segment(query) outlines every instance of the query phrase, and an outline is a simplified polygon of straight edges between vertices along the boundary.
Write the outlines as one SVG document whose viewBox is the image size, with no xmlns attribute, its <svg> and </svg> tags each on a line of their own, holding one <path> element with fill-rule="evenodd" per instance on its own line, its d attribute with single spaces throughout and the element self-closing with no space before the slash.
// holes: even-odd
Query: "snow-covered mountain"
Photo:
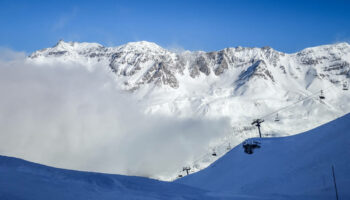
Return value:
<svg viewBox="0 0 350 200">
<path fill-rule="evenodd" d="M 180 80 L 184 76 L 188 76 L 194 79 L 204 76 L 208 79 L 218 77 L 225 74 L 229 74 L 236 92 L 248 92 L 239 88 L 246 86 L 255 79 L 261 78 L 276 84 L 281 84 L 281 78 L 285 78 L 280 74 L 297 79 L 303 79 L 305 83 L 304 87 L 308 88 L 314 78 L 325 79 L 337 83 L 341 80 L 336 75 L 348 75 L 349 71 L 349 59 L 350 47 L 348 43 L 341 43 L 310 48 L 294 54 L 286 54 L 275 50 L 269 47 L 257 48 L 246 48 L 242 47 L 228 48 L 215 52 L 189 52 L 175 53 L 161 47 L 154 43 L 144 41 L 138 42 L 133 42 L 117 47 L 105 47 L 96 43 L 88 43 L 66 42 L 61 40 L 53 47 L 37 51 L 31 54 L 29 58 L 37 62 L 50 62 L 57 61 L 82 63 L 86 65 L 100 62 L 106 64 L 120 77 L 127 77 L 124 83 L 125 89 L 137 89 L 148 83 L 154 83 L 160 86 L 164 85 L 173 88 L 178 88 L 183 84 Z"/>
<path fill-rule="evenodd" d="M 350 166 L 349 148 L 350 142 L 350 116 L 349 114 L 327 124 L 307 132 L 293 136 L 280 138 L 257 138 L 249 139 L 260 142 L 260 148 L 254 150 L 253 154 L 246 154 L 241 145 L 236 146 L 223 157 L 204 170 L 170 183 L 139 177 L 125 176 L 58 169 L 41 165 L 10 157 L 0 156 L 0 199 L 34 199 L 38 200 L 45 199 L 98 199 L 102 200 L 109 199 L 235 199 L 320 199 L 335 199 L 336 194 L 332 174 L 332 164 L 334 168 L 339 199 L 350 199 L 350 193 L 348 189 L 350 182 L 349 170 Z"/>
<path fill-rule="evenodd" d="M 154 43 L 144 41 L 140 42 L 133 42 L 117 47 L 107 47 L 94 43 L 84 43 L 59 41 L 54 47 L 36 51 L 28 57 L 27 62 L 39 64 L 59 63 L 64 64 L 79 64 L 91 69 L 98 66 L 107 68 L 110 72 L 115 74 L 116 86 L 138 98 L 140 103 L 144 106 L 144 113 L 153 114 L 171 115 L 184 118 L 191 117 L 215 119 L 225 117 L 230 119 L 232 126 L 232 135 L 222 139 L 222 144 L 208 147 L 208 152 L 199 159 L 194 160 L 192 169 L 196 171 L 208 165 L 218 157 L 211 157 L 212 150 L 220 156 L 226 152 L 229 143 L 233 146 L 247 138 L 257 136 L 257 129 L 250 123 L 257 118 L 263 118 L 262 131 L 264 137 L 291 135 L 308 130 L 331 120 L 350 111 L 350 94 L 343 85 L 349 83 L 350 73 L 350 46 L 347 42 L 308 48 L 293 54 L 282 53 L 269 47 L 257 48 L 235 47 L 212 52 L 196 51 L 173 52 L 163 48 Z M 325 99 L 318 98 L 322 89 Z M 278 115 L 279 120 L 274 119 Z"/>
</svg>

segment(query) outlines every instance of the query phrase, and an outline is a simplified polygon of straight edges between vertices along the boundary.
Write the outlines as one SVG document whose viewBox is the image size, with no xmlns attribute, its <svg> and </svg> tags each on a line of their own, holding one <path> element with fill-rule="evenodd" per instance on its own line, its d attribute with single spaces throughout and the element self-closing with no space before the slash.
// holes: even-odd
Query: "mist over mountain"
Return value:
<svg viewBox="0 0 350 200">
<path fill-rule="evenodd" d="M 347 98 L 342 86 L 347 83 L 350 76 L 350 45 L 346 43 L 341 43 L 308 48 L 293 54 L 279 52 L 269 47 L 257 48 L 240 47 L 228 48 L 214 52 L 195 52 L 185 51 L 177 53 L 165 49 L 154 43 L 144 41 L 128 43 L 117 47 L 107 47 L 94 43 L 83 43 L 59 41 L 54 47 L 36 51 L 29 56 L 27 61 L 31 63 L 40 64 L 58 63 L 62 65 L 73 63 L 78 63 L 91 70 L 97 63 L 115 74 L 116 87 L 129 92 L 147 106 L 146 113 L 157 113 L 173 115 L 182 117 L 193 116 L 216 118 L 223 116 L 231 118 L 233 124 L 259 117 L 296 101 L 307 96 L 325 90 L 327 101 L 320 102 L 316 96 L 300 105 L 295 105 L 307 112 L 303 113 L 287 110 L 280 114 L 282 118 L 290 115 L 300 115 L 298 116 L 288 116 L 294 121 L 302 116 L 306 117 L 316 115 L 314 107 L 321 112 L 327 110 L 328 115 L 336 114 L 349 108 L 344 103 Z M 331 120 L 334 116 L 324 116 L 323 119 Z"/>
<path fill-rule="evenodd" d="M 350 120 L 350 1 L 341 0 L 309 1 L 286 0 L 218 1 L 181 0 L 173 1 L 122 1 L 26 1 L 0 1 L 0 123 L 0 200 L 113 200 L 157 200 L 161 199 L 192 200 L 307 200 L 350 199 Z"/>
<path fill-rule="evenodd" d="M 191 51 L 174 52 L 163 48 L 154 43 L 145 41 L 132 42 L 116 47 L 105 47 L 96 43 L 65 42 L 61 40 L 55 46 L 34 52 L 26 59 L 26 63 L 38 66 L 59 66 L 66 68 L 77 64 L 92 72 L 98 68 L 102 68 L 113 80 L 112 86 L 136 99 L 136 104 L 141 105 L 138 110 L 149 116 L 168 116 L 180 119 L 193 118 L 207 120 L 229 119 L 232 133 L 222 135 L 219 129 L 212 134 L 218 134 L 217 141 L 214 145 L 208 146 L 206 151 L 194 155 L 192 161 L 186 163 L 195 171 L 205 167 L 218 158 L 210 155 L 214 151 L 220 156 L 226 152 L 226 146 L 235 145 L 247 138 L 258 136 L 257 129 L 250 123 L 257 118 L 263 118 L 262 132 L 264 137 L 293 135 L 313 128 L 336 118 L 350 111 L 350 96 L 345 88 L 349 82 L 350 74 L 350 46 L 347 42 L 308 48 L 296 53 L 290 54 L 277 51 L 269 47 L 256 48 L 244 47 L 226 48 L 215 52 Z M 322 90 L 325 99 L 319 99 Z"/>
<path fill-rule="evenodd" d="M 177 175 L 177 171 L 185 164 L 191 162 L 197 155 L 207 151 L 209 146 L 215 145 L 220 138 L 230 134 L 230 121 L 224 118 L 216 119 L 179 118 L 171 116 L 148 115 L 142 112 L 146 108 L 136 98 L 116 88 L 113 74 L 102 65 L 97 64 L 94 68 L 88 70 L 84 65 L 74 63 L 61 65 L 57 63 L 38 65 L 29 63 L 20 56 L 18 59 L 6 61 L 0 60 L 0 116 L 0 154 L 26 159 L 36 162 L 62 168 L 109 173 L 133 175 L 163 179 L 169 179 Z"/>
</svg>

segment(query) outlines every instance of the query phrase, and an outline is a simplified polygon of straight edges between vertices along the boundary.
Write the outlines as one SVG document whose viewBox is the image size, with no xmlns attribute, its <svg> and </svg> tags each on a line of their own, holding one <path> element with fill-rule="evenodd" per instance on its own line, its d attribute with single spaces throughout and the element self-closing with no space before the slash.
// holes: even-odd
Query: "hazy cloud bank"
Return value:
<svg viewBox="0 0 350 200">
<path fill-rule="evenodd" d="M 97 66 L 92 72 L 81 66 L 38 66 L 26 63 L 21 57 L 14 56 L 9 59 L 0 59 L 0 154 L 19 157 L 32 161 L 65 168 L 113 173 L 147 176 L 169 175 L 180 168 L 195 156 L 203 154 L 216 139 L 229 133 L 229 124 L 227 120 L 210 120 L 182 119 L 160 116 L 147 116 L 142 114 L 143 108 L 138 105 L 131 95 L 117 90 L 115 86 L 114 78 L 104 66 Z"/>
</svg>

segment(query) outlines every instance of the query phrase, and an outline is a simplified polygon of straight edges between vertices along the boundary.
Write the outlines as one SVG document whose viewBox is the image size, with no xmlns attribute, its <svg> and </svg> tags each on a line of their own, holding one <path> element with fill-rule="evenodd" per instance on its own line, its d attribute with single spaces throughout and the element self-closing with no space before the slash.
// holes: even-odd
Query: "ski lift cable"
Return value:
<svg viewBox="0 0 350 200">
<path fill-rule="evenodd" d="M 276 113 L 278 114 L 280 111 L 285 110 L 301 102 L 316 96 L 320 93 L 318 92 L 316 92 L 309 95 L 302 99 L 287 106 L 283 107 L 268 114 L 262 117 L 261 119 L 267 118 L 272 115 Z M 322 91 L 327 91 L 332 88 L 334 89 L 335 87 L 333 84 L 331 85 L 327 88 Z M 330 106 L 328 104 L 324 104 L 324 103 L 321 105 L 328 106 L 326 105 Z M 265 125 L 269 126 L 268 124 Z"/>
<path fill-rule="evenodd" d="M 309 95 L 304 98 L 297 101 L 289 105 L 283 107 L 265 115 L 262 117 L 260 118 L 262 119 L 266 118 L 274 114 L 278 113 L 291 107 L 299 103 L 314 97 L 318 95 L 319 95 L 320 90 Z M 195 160 L 192 162 L 194 163 L 198 162 L 206 158 L 206 157 L 210 157 L 211 153 L 206 152 L 208 153 L 203 154 Z M 223 141 L 223 143 L 219 145 L 216 146 L 216 148 L 219 147 L 226 146 L 231 142 L 229 141 Z M 333 84 L 328 87 L 329 88 L 323 89 L 323 93 L 325 91 L 327 91 L 331 88 L 335 86 Z"/>
<path fill-rule="evenodd" d="M 202 156 L 197 157 L 197 159 L 193 160 L 192 163 L 194 164 L 200 161 L 206 159 L 204 158 L 208 158 L 211 157 L 213 152 L 205 152 L 207 153 L 200 155 Z M 226 145 L 227 144 L 229 143 L 227 141 L 223 141 L 222 143 L 214 147 L 217 149 L 218 147 L 222 147 Z"/>
<path fill-rule="evenodd" d="M 280 111 L 284 110 L 301 102 L 316 96 L 318 95 L 320 91 L 316 91 L 318 92 L 315 92 L 298 101 L 286 106 L 276 110 L 261 117 L 261 119 L 262 119 L 266 118 L 265 119 L 270 116 L 279 112 Z M 327 91 L 332 88 L 335 88 L 335 86 L 336 85 L 332 84 L 327 88 L 322 90 L 324 94 L 324 91 Z M 346 82 L 347 82 L 346 78 L 345 81 Z"/>
<path fill-rule="evenodd" d="M 202 156 L 197 157 L 197 159 L 192 162 L 195 163 L 196 163 L 204 159 L 205 159 L 205 158 L 210 156 L 210 153 L 207 152 L 207 153 L 200 155 Z"/>
<path fill-rule="evenodd" d="M 283 107 L 265 115 L 262 117 L 260 118 L 262 119 L 266 118 L 274 114 L 278 113 L 291 107 L 299 103 L 312 98 L 318 95 L 319 95 L 320 91 L 318 91 L 306 96 L 306 97 L 291 104 Z M 203 154 L 195 159 L 197 160 L 192 161 L 193 164 L 195 164 L 202 160 L 211 156 L 211 154 L 212 153 L 208 152 L 204 154 Z M 226 146 L 231 142 L 229 141 L 223 141 L 223 143 L 219 145 L 216 146 L 216 148 Z M 328 87 L 329 88 L 323 89 L 323 92 L 326 91 L 330 90 L 329 89 L 334 87 L 334 85 L 333 84 Z"/>
<path fill-rule="evenodd" d="M 322 105 L 328 107 L 326 106 L 331 107 L 332 107 L 336 110 L 338 111 L 336 112 L 343 113 L 342 110 L 340 110 L 336 108 L 330 103 L 328 102 L 330 101 L 324 101 L 326 102 L 322 103 Z M 332 90 L 329 92 L 335 94 L 334 91 L 335 90 Z M 344 114 L 348 113 L 346 111 L 345 110 Z M 341 117 L 343 114 L 340 114 Z"/>
<path fill-rule="evenodd" d="M 207 153 L 200 155 L 202 156 L 197 157 L 197 159 L 191 162 L 193 162 L 193 164 L 194 164 L 200 161 L 206 159 L 204 158 L 208 158 L 212 156 L 212 152 L 207 152 Z M 228 140 L 230 141 L 226 141 L 226 140 L 224 141 L 220 144 L 215 147 L 217 150 L 220 147 L 225 147 L 225 150 L 227 146 L 231 144 L 232 141 Z"/>
<path fill-rule="evenodd" d="M 318 95 L 319 95 L 319 91 L 315 92 L 310 95 L 306 96 L 306 97 L 291 104 L 283 107 L 267 114 L 259 118 L 262 119 L 266 119 L 268 117 L 281 111 L 291 107 L 299 103 L 309 99 Z M 323 91 L 327 91 L 328 90 L 332 87 L 334 86 L 332 84 L 331 86 L 323 90 Z"/>
<path fill-rule="evenodd" d="M 260 118 L 260 119 L 264 119 L 265 117 L 265 119 L 270 116 L 277 113 L 277 114 L 282 111 L 287 109 L 299 103 L 312 98 L 319 95 L 320 91 L 319 91 L 312 93 L 304 98 L 297 101 L 291 104 L 276 110 L 272 112 L 267 114 Z M 217 146 L 217 147 L 221 147 L 226 145 L 230 143 L 229 141 L 224 141 L 222 144 Z M 333 84 L 331 85 L 325 89 L 323 89 L 323 93 L 325 91 L 327 91 L 332 88 L 335 87 Z M 208 154 L 207 152 L 206 156 Z M 204 154 L 203 158 L 205 156 Z"/>
<path fill-rule="evenodd" d="M 291 104 L 276 110 L 272 112 L 261 117 L 259 118 L 263 119 L 268 117 L 279 112 L 295 105 L 301 102 L 311 98 L 319 94 L 319 92 L 315 93 L 311 94 L 313 95 L 307 96 L 306 97 Z"/>
</svg>

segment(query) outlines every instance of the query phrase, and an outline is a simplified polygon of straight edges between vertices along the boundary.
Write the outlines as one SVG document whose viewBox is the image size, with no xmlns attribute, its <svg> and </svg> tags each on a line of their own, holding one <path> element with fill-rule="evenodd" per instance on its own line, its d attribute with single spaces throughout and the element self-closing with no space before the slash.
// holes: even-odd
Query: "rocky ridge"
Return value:
<svg viewBox="0 0 350 200">
<path fill-rule="evenodd" d="M 280 76 L 278 74 L 290 75 L 296 79 L 303 78 L 309 74 L 321 79 L 326 79 L 333 82 L 339 82 L 337 76 L 342 75 L 348 77 L 350 76 L 350 67 L 349 63 L 350 51 L 350 45 L 347 43 L 341 43 L 308 48 L 293 54 L 288 54 L 277 51 L 269 47 L 257 48 L 246 48 L 242 47 L 228 48 L 219 51 L 209 52 L 189 52 L 175 53 L 161 47 L 154 43 L 144 41 L 128 43 L 124 45 L 116 47 L 105 47 L 96 43 L 83 43 L 59 41 L 54 47 L 41 50 L 35 52 L 30 55 L 28 59 L 38 62 L 48 62 L 55 59 L 60 61 L 86 63 L 106 63 L 117 76 L 125 79 L 124 84 L 124 88 L 128 90 L 135 90 L 146 84 L 155 84 L 158 86 L 167 86 L 174 89 L 178 88 L 180 84 L 178 77 L 187 75 L 193 79 L 203 76 L 215 76 L 219 77 L 226 73 L 231 73 L 236 80 L 232 81 L 239 86 L 243 85 L 248 81 L 255 78 L 261 78 L 272 82 L 276 81 L 275 76 Z"/>
</svg>

